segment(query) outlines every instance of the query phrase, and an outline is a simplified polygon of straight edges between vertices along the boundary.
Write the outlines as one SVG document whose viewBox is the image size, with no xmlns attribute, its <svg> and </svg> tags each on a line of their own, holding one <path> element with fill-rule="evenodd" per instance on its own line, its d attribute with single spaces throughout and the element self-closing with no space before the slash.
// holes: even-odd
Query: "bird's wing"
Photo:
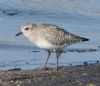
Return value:
<svg viewBox="0 0 100 86">
<path fill-rule="evenodd" d="M 42 34 L 45 36 L 46 40 L 48 40 L 51 44 L 56 45 L 61 45 L 68 44 L 68 45 L 76 43 L 83 41 L 83 39 L 87 39 L 79 36 L 77 36 L 75 35 L 70 33 L 67 31 L 66 31 L 63 29 L 55 25 L 49 24 L 44 24 L 46 33 Z"/>
</svg>

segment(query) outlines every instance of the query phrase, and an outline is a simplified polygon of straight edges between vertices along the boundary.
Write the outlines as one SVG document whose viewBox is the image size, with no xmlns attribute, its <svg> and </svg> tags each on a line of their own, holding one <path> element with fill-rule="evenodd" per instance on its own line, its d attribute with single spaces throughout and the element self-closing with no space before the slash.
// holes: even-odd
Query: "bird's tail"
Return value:
<svg viewBox="0 0 100 86">
<path fill-rule="evenodd" d="M 81 41 L 89 41 L 89 39 L 87 38 L 83 38 L 82 36 Z"/>
</svg>

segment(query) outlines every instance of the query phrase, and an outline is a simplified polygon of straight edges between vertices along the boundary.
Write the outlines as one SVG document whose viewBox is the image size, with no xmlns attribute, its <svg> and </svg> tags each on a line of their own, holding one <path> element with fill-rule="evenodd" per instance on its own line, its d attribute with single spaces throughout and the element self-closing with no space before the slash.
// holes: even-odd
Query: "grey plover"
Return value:
<svg viewBox="0 0 100 86">
<path fill-rule="evenodd" d="M 44 68 L 46 68 L 46 65 L 51 54 L 52 50 L 54 50 L 56 54 L 57 60 L 57 70 L 58 68 L 58 63 L 59 57 L 62 53 L 63 52 L 63 48 L 64 48 L 72 44 L 78 43 L 84 41 L 88 41 L 89 39 L 75 35 L 67 31 L 66 31 L 63 29 L 55 25 L 51 24 L 38 24 L 28 23 L 24 23 L 26 24 L 22 25 L 21 30 L 21 32 L 17 33 L 16 36 L 18 36 L 22 34 L 25 36 L 33 43 L 37 46 L 41 48 L 42 48 L 48 52 L 48 56 L 46 61 L 44 65 Z"/>
</svg>

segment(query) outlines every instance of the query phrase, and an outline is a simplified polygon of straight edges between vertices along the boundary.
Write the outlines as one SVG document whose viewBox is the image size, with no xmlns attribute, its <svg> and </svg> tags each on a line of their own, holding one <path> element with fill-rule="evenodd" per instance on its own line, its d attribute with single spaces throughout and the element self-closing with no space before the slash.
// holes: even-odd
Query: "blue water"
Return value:
<svg viewBox="0 0 100 86">
<path fill-rule="evenodd" d="M 60 64 L 58 65 L 63 65 L 65 66 L 71 64 L 69 63 L 75 64 L 79 64 L 85 61 L 94 61 L 100 60 L 100 54 L 98 46 L 100 46 L 100 9 L 100 1 L 98 0 L 83 0 L 85 1 L 79 0 L 53 0 L 6 0 L 1 0 L 0 3 L 0 69 L 3 70 L 11 68 L 14 68 L 15 66 L 20 67 L 24 69 L 36 68 L 39 67 L 39 68 L 43 67 L 45 61 L 47 56 L 47 53 L 41 49 L 38 48 L 31 43 L 28 39 L 23 36 L 21 36 L 17 38 L 15 36 L 16 33 L 20 31 L 20 28 L 22 24 L 28 21 L 32 21 L 34 23 L 49 23 L 57 25 L 72 33 L 85 37 L 89 38 L 90 40 L 89 42 L 81 43 L 70 46 L 65 49 L 65 51 L 68 51 L 67 53 L 63 53 L 60 58 Z M 49 61 L 49 62 L 48 66 L 53 67 L 57 66 L 56 65 L 56 58 L 54 53 L 53 53 Z M 87 50 L 92 49 L 90 48 L 98 50 L 95 52 L 80 52 L 82 53 L 74 52 L 69 52 L 68 50 L 71 49 Z"/>
</svg>

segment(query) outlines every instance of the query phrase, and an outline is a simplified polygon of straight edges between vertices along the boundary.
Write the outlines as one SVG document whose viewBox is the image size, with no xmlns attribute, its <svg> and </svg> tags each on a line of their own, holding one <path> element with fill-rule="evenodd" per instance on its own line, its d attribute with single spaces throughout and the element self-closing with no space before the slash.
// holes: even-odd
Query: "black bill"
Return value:
<svg viewBox="0 0 100 86">
<path fill-rule="evenodd" d="M 18 36 L 23 34 L 24 33 L 20 32 L 15 35 L 16 36 Z"/>
</svg>

